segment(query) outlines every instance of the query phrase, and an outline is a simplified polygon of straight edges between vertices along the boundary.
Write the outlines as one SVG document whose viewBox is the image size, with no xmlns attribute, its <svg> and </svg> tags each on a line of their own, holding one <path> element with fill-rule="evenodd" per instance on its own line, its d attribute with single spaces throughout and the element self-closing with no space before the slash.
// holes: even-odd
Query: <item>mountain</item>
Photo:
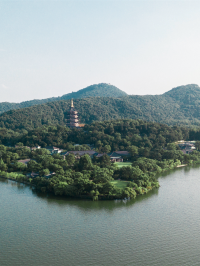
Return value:
<svg viewBox="0 0 200 266">
<path fill-rule="evenodd" d="M 0 103 L 0 114 L 7 111 L 12 110 L 28 107 L 35 105 L 51 102 L 69 99 L 75 98 L 73 99 L 92 97 L 112 97 L 117 98 L 122 97 L 127 95 L 125 92 L 110 84 L 105 83 L 101 83 L 99 84 L 95 84 L 87 87 L 76 92 L 69 93 L 64 95 L 60 97 L 55 97 L 39 100 L 34 100 L 26 101 L 19 103 L 14 103 L 4 102 Z"/>
<path fill-rule="evenodd" d="M 190 85 L 176 87 L 169 91 L 163 94 L 166 98 L 169 98 L 173 100 L 177 105 L 182 113 L 183 116 L 188 119 L 191 120 L 197 119 L 200 120 L 200 88 L 198 85 L 194 84 L 188 84 Z"/>
<path fill-rule="evenodd" d="M 200 88 L 198 85 L 194 84 L 188 84 L 190 85 L 181 86 L 174 88 L 171 90 L 162 95 L 170 97 L 177 101 L 181 103 L 187 104 L 194 103 L 200 99 Z"/>
<path fill-rule="evenodd" d="M 95 84 L 80 90 L 76 92 L 74 92 L 64 95 L 61 98 L 60 96 L 60 100 L 72 99 L 78 99 L 92 97 L 110 97 L 119 98 L 127 95 L 125 92 L 110 84 L 105 83 L 101 83 L 99 84 Z"/>
<path fill-rule="evenodd" d="M 94 121 L 100 121 L 116 119 L 140 119 L 148 121 L 160 122 L 170 125 L 200 125 L 200 88 L 196 85 L 188 85 L 175 88 L 161 95 L 150 95 L 142 96 L 132 95 L 119 98 L 103 97 L 93 97 L 78 99 L 74 100 L 75 109 L 77 110 L 79 114 L 80 122 L 89 124 Z M 70 107 L 70 100 L 61 100 L 16 110 L 11 110 L 0 115 L 0 127 L 16 130 L 17 129 L 31 129 L 45 125 L 55 124 L 60 125 L 65 125 L 67 121 L 67 112 Z"/>
</svg>

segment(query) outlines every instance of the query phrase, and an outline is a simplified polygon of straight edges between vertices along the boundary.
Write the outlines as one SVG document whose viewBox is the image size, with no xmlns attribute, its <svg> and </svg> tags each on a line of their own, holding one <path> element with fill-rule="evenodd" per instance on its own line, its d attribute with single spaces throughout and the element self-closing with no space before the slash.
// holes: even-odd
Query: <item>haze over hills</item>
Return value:
<svg viewBox="0 0 200 266">
<path fill-rule="evenodd" d="M 132 95 L 119 98 L 109 97 L 92 97 L 79 99 L 75 99 L 74 102 L 75 107 L 79 114 L 80 122 L 83 123 L 91 123 L 94 121 L 99 121 L 117 119 L 139 119 L 164 123 L 170 125 L 200 125 L 200 88 L 196 85 L 192 84 L 190 85 L 177 87 L 162 95 L 150 95 L 142 96 Z M 54 124 L 65 125 L 67 121 L 67 112 L 70 107 L 70 100 L 61 100 L 47 103 L 17 110 L 11 110 L 0 115 L 0 127 L 4 127 L 15 130 L 18 129 L 31 129 L 45 125 Z"/>
<path fill-rule="evenodd" d="M 101 83 L 99 84 L 95 84 L 87 87 L 76 92 L 69 93 L 64 95 L 60 97 L 55 97 L 39 100 L 34 100 L 26 101 L 19 103 L 14 103 L 4 102 L 0 103 L 0 114 L 7 111 L 17 109 L 28 107 L 35 105 L 51 102 L 69 99 L 75 98 L 73 99 L 78 99 L 89 97 L 112 97 L 116 98 L 128 95 L 125 92 L 110 84 L 105 83 Z"/>
</svg>

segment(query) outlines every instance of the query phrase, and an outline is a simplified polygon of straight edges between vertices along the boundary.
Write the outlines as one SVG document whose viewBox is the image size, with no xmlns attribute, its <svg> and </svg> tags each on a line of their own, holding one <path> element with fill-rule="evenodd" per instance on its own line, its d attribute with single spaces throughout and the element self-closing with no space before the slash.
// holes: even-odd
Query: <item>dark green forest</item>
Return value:
<svg viewBox="0 0 200 266">
<path fill-rule="evenodd" d="M 173 89 L 169 92 L 162 95 L 151 96 L 127 96 L 119 98 L 99 97 L 95 97 L 79 99 L 74 100 L 75 109 L 78 111 L 79 115 L 80 123 L 90 124 L 94 121 L 102 121 L 118 119 L 141 119 L 143 120 L 164 123 L 169 125 L 198 126 L 200 125 L 200 88 L 196 85 L 188 85 Z M 17 110 L 11 110 L 0 115 L 0 127 L 4 127 L 11 130 L 24 129 L 28 130 L 47 125 L 57 125 L 64 126 L 67 121 L 67 112 L 70 107 L 70 100 L 62 100 L 39 105 L 34 105 L 34 106 Z"/>
<path fill-rule="evenodd" d="M 200 163 L 200 141 L 196 141 L 196 150 L 189 154 L 183 154 L 179 147 L 175 142 L 182 139 L 192 139 L 200 140 L 200 130 L 192 130 L 186 127 L 170 126 L 163 124 L 152 122 L 147 122 L 140 120 L 112 120 L 114 121 L 95 122 L 80 129 L 70 129 L 64 126 L 46 126 L 28 131 L 24 130 L 18 132 L 6 129 L 0 129 L 0 136 L 0 175 L 3 177 L 26 183 L 31 185 L 36 189 L 44 193 L 48 192 L 69 197 L 77 197 L 97 199 L 134 198 L 138 195 L 143 194 L 154 188 L 159 186 L 156 175 L 166 170 L 175 168 L 179 165 L 184 164 L 190 165 Z M 61 154 L 50 155 L 49 151 L 44 148 L 48 145 L 54 145 L 62 148 L 66 150 L 74 150 L 74 143 L 80 144 L 80 149 L 87 149 L 88 145 L 92 145 L 97 153 L 105 153 L 102 157 L 91 157 L 87 154 L 76 160 L 74 154 L 65 155 L 65 159 Z M 114 151 L 122 151 L 124 150 L 129 151 L 130 157 L 123 156 L 124 161 L 129 161 L 132 165 L 120 167 L 116 164 L 112 163 L 107 153 Z M 28 148 L 36 145 L 42 145 L 41 149 L 32 151 Z M 19 161 L 19 159 L 27 159 L 31 159 L 26 165 Z M 26 175 L 32 172 L 38 173 L 36 178 Z"/>
<path fill-rule="evenodd" d="M 125 120 L 118 120 L 98 122 L 94 122 L 88 126 L 87 124 L 81 129 L 71 129 L 65 126 L 56 125 L 44 126 L 29 131 L 24 129 L 20 130 L 13 130 L 4 128 L 0 128 L 0 143 L 7 146 L 13 146 L 20 142 L 25 146 L 33 147 L 39 145 L 44 148 L 47 146 L 56 146 L 68 150 L 73 150 L 74 144 L 81 144 L 79 145 L 88 144 L 93 145 L 98 152 L 106 152 L 122 150 L 128 150 L 133 145 L 140 147 L 140 149 L 145 149 L 146 153 L 150 153 L 152 149 L 161 149 L 165 147 L 167 142 L 169 143 L 184 139 L 185 140 L 200 140 L 200 129 L 196 128 L 196 129 L 186 127 L 170 126 L 154 122 L 150 122 L 139 120 L 123 119 Z"/>
<path fill-rule="evenodd" d="M 99 152 L 104 152 L 105 147 L 109 146 L 108 151 L 127 150 L 129 146 L 134 145 L 147 148 L 150 150 L 154 147 L 161 148 L 165 147 L 166 143 L 168 143 L 183 139 L 190 139 L 192 134 L 198 135 L 197 130 L 192 130 L 186 127 L 170 126 L 154 122 L 146 122 L 142 120 L 129 120 L 126 119 L 122 120 L 95 122 L 89 125 L 86 124 L 83 128 L 79 129 L 75 128 L 71 129 L 65 126 L 55 125 L 45 126 L 28 131 L 23 129 L 16 131 L 4 128 L 0 128 L 0 140 L 2 144 L 14 146 L 16 143 L 20 142 L 27 146 L 34 147 L 32 146 L 39 145 L 43 147 L 54 145 L 68 150 L 70 144 L 89 144 L 94 145 Z"/>
<path fill-rule="evenodd" d="M 104 199 L 113 199 L 134 198 L 138 195 L 146 193 L 151 189 L 160 187 L 156 176 L 169 169 L 173 169 L 182 164 L 192 165 L 200 163 L 200 130 L 199 126 L 200 120 L 200 88 L 196 85 L 188 85 L 172 89 L 172 90 L 162 95 L 148 96 L 101 97 L 91 97 L 97 88 L 89 88 L 86 95 L 84 89 L 78 96 L 83 98 L 74 100 L 75 109 L 79 112 L 80 123 L 85 123 L 85 127 L 73 129 L 66 127 L 67 113 L 70 107 L 70 100 L 64 100 L 50 102 L 16 110 L 11 110 L 0 115 L 0 176 L 29 184 L 35 189 L 41 192 L 70 197 L 92 198 L 93 200 Z M 61 148 L 65 151 L 87 150 L 90 146 L 98 153 L 105 154 L 101 157 L 91 157 L 87 154 L 77 160 L 72 153 L 64 157 L 60 154 L 52 155 L 44 148 L 48 146 L 55 146 Z M 109 153 L 114 151 L 128 151 L 131 156 L 123 156 L 123 160 L 129 162 L 129 166 L 120 167 L 110 161 Z M 196 140 L 196 150 L 189 154 L 183 154 L 176 142 L 182 140 Z M 39 144 L 42 148 L 32 152 L 30 147 L 34 147 Z M 27 165 L 19 161 L 21 159 L 30 159 Z M 35 172 L 36 177 L 31 176 L 31 172 Z"/>
</svg>

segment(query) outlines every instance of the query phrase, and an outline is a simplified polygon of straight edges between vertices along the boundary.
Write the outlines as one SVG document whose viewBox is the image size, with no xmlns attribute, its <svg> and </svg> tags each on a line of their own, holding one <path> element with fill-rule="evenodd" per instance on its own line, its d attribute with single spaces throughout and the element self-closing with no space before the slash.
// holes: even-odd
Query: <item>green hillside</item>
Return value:
<svg viewBox="0 0 200 266">
<path fill-rule="evenodd" d="M 188 84 L 190 85 L 176 87 L 169 91 L 163 94 L 164 96 L 168 96 L 179 102 L 183 104 L 190 104 L 199 103 L 200 101 L 200 88 L 198 85 L 194 84 Z"/>
<path fill-rule="evenodd" d="M 99 84 L 95 84 L 80 90 L 76 92 L 74 92 L 64 95 L 61 98 L 60 96 L 60 100 L 71 99 L 78 99 L 90 97 L 112 97 L 117 98 L 122 97 L 127 95 L 125 92 L 110 84 L 105 83 L 101 83 Z"/>
<path fill-rule="evenodd" d="M 71 92 L 73 93 L 66 94 L 60 97 L 54 97 L 40 100 L 36 100 L 26 101 L 19 103 L 14 103 L 4 102 L 0 103 L 0 114 L 7 111 L 12 110 L 29 107 L 32 106 L 45 103 L 63 100 L 70 99 L 75 98 L 73 99 L 92 97 L 112 97 L 116 98 L 128 95 L 123 91 L 112 85 L 104 83 L 99 83 L 101 84 L 95 84 L 87 87 L 76 92 Z"/>
<path fill-rule="evenodd" d="M 170 125 L 178 124 L 179 125 L 200 125 L 200 88 L 196 85 L 188 85 L 173 89 L 170 91 L 162 95 L 157 95 L 139 96 L 135 95 L 118 98 L 102 97 L 95 97 L 76 99 L 74 101 L 75 108 L 79 114 L 80 123 L 90 124 L 94 121 L 100 121 L 118 119 L 139 119 L 164 123 Z M 65 125 L 67 121 L 67 112 L 70 107 L 70 100 L 61 100 L 17 110 L 11 110 L 0 115 L 0 127 L 4 127 L 15 130 L 16 129 L 31 129 L 45 125 L 56 124 Z"/>
</svg>

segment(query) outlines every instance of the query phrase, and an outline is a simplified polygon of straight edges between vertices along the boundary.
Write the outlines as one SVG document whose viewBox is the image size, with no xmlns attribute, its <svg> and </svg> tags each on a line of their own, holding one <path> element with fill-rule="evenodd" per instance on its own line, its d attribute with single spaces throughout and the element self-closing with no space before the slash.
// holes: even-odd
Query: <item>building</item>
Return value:
<svg viewBox="0 0 200 266">
<path fill-rule="evenodd" d="M 41 148 L 42 147 L 38 145 L 34 147 L 31 147 L 31 151 L 36 150 Z"/>
<path fill-rule="evenodd" d="M 73 98 L 71 101 L 71 109 L 68 111 L 67 116 L 67 126 L 71 128 L 75 128 L 79 127 L 78 112 L 74 109 Z"/>
<path fill-rule="evenodd" d="M 106 154 L 107 153 L 99 153 L 94 150 L 89 150 L 85 151 L 70 151 L 62 153 L 63 158 L 64 160 L 66 156 L 70 154 L 74 154 L 74 155 L 76 159 L 80 159 L 80 157 L 86 154 L 88 154 L 92 159 L 95 155 L 96 158 L 99 158 Z M 113 162 L 123 162 L 125 158 L 126 161 L 128 157 L 129 159 L 130 157 L 130 153 L 127 151 L 115 151 L 107 154 L 110 158 L 110 161 Z"/>
<path fill-rule="evenodd" d="M 85 151 L 70 151 L 63 153 L 62 154 L 64 160 L 66 156 L 70 154 L 74 154 L 74 155 L 76 159 L 80 159 L 80 157 L 86 154 L 88 154 L 90 157 L 94 155 L 95 154 L 97 155 L 98 153 L 96 151 L 92 150 L 89 150 Z"/>
<path fill-rule="evenodd" d="M 39 176 L 39 175 L 38 171 L 37 173 L 33 172 L 29 173 L 28 174 L 27 172 L 26 177 L 31 178 L 35 178 Z"/>
<path fill-rule="evenodd" d="M 59 148 L 52 146 L 47 146 L 46 149 L 52 154 L 57 154 L 62 152 L 63 150 Z"/>
<path fill-rule="evenodd" d="M 122 162 L 127 160 L 130 159 L 130 153 L 127 151 L 116 151 L 108 153 L 108 155 L 110 158 L 112 162 Z"/>
<path fill-rule="evenodd" d="M 17 161 L 26 165 L 29 164 L 27 163 L 31 161 L 31 159 L 22 159 L 24 160 L 19 160 Z"/>
<path fill-rule="evenodd" d="M 115 156 L 110 156 L 110 161 L 113 162 L 123 162 L 123 158 L 121 156 L 113 157 Z"/>
<path fill-rule="evenodd" d="M 178 144 L 179 148 L 181 149 L 184 154 L 189 154 L 195 150 L 196 150 L 195 143 L 194 141 L 179 141 Z"/>
</svg>

